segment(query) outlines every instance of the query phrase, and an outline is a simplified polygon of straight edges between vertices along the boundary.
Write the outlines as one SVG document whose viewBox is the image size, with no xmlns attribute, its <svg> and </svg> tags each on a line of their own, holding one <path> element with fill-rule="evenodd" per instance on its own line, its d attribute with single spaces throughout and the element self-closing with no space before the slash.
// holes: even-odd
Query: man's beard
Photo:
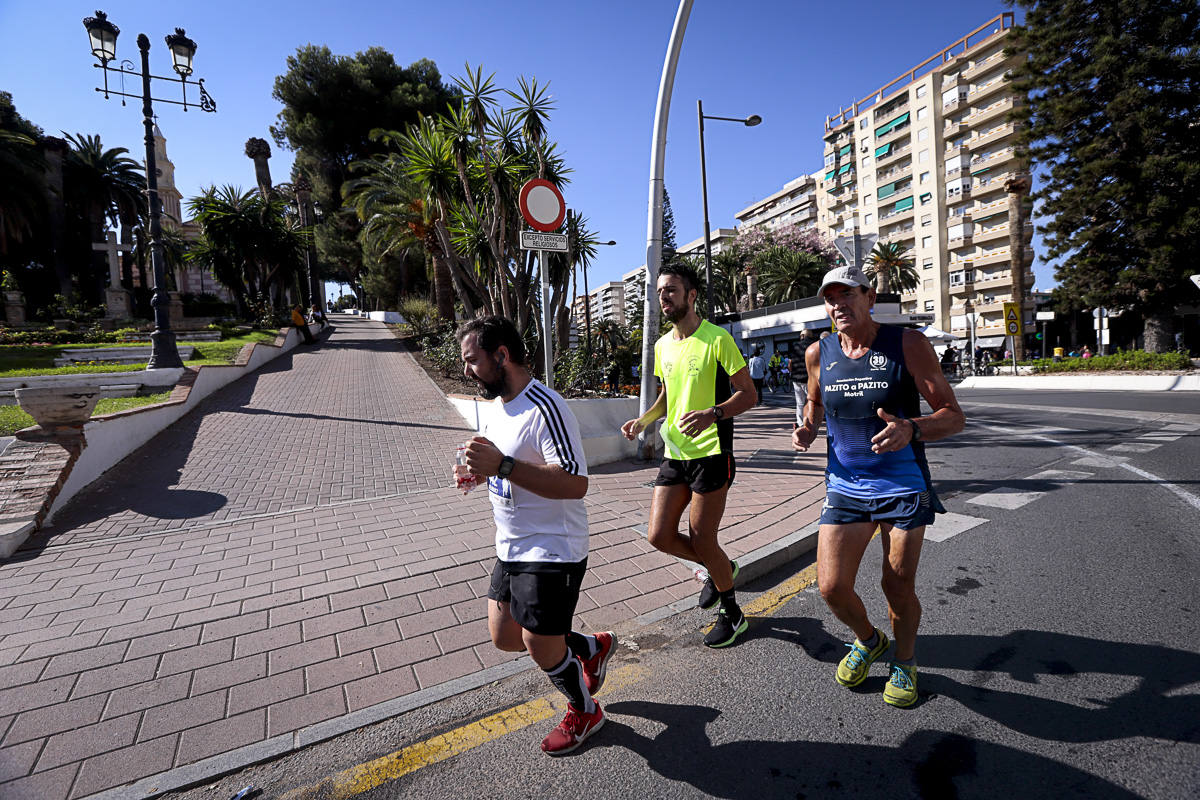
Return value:
<svg viewBox="0 0 1200 800">
<path fill-rule="evenodd" d="M 674 306 L 671 312 L 666 314 L 667 319 L 672 323 L 677 323 L 687 316 L 688 312 L 688 308 L 685 306 Z"/>
<path fill-rule="evenodd" d="M 497 362 L 493 362 L 497 373 L 497 379 L 491 382 L 485 381 L 476 375 L 476 381 L 480 389 L 482 398 L 489 400 L 501 397 L 507 394 L 508 384 L 506 374 Z"/>
</svg>

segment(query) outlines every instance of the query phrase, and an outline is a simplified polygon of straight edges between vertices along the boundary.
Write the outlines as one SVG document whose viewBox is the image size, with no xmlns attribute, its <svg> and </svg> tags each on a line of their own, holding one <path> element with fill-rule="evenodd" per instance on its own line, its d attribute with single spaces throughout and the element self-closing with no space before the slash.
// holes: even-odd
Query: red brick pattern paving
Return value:
<svg viewBox="0 0 1200 800">
<path fill-rule="evenodd" d="M 490 506 L 483 491 L 464 497 L 444 485 L 452 447 L 469 432 L 439 392 L 378 322 L 342 321 L 331 338 L 314 349 L 301 348 L 223 390 L 81 494 L 47 530 L 0 568 L 0 798 L 77 798 L 400 697 L 512 659 L 489 645 L 484 600 L 494 550 Z M 582 629 L 603 629 L 697 592 L 688 568 L 650 548 L 642 536 L 656 466 L 618 464 L 596 468 L 587 500 L 592 550 L 577 619 Z M 757 451 L 787 449 L 788 413 L 757 408 L 738 424 L 741 461 L 721 537 L 736 557 L 815 520 L 820 504 L 821 454 L 803 469 L 749 457 Z"/>
</svg>

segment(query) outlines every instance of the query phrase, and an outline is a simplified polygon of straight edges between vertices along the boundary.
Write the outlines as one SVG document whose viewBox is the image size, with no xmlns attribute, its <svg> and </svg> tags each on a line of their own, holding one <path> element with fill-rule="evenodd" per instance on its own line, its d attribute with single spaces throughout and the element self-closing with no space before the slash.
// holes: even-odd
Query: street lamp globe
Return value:
<svg viewBox="0 0 1200 800">
<path fill-rule="evenodd" d="M 753 127 L 759 125 L 762 121 L 761 116 L 757 115 L 750 115 L 743 123 L 748 127 Z"/>
<path fill-rule="evenodd" d="M 192 62 L 196 49 L 196 43 L 185 35 L 185 29 L 176 27 L 174 34 L 168 35 L 165 39 L 166 43 L 172 54 L 174 70 L 184 79 L 193 73 Z"/>
<path fill-rule="evenodd" d="M 92 54 L 103 63 L 114 60 L 116 53 L 116 41 L 119 34 L 119 28 L 108 20 L 106 14 L 102 11 L 96 10 L 96 16 L 84 18 L 83 22 L 88 33 Z"/>
</svg>

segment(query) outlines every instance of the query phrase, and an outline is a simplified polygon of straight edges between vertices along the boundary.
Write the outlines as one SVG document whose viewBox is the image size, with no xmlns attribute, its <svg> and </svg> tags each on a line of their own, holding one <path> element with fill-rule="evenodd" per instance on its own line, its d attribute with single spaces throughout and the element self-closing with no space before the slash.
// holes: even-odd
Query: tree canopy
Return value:
<svg viewBox="0 0 1200 800">
<path fill-rule="evenodd" d="M 1083 306 L 1131 309 L 1144 315 L 1146 350 L 1161 351 L 1171 347 L 1172 313 L 1183 297 L 1195 296 L 1186 276 L 1195 270 L 1193 251 L 1200 232 L 1200 125 L 1196 124 L 1200 93 L 1200 17 L 1195 0 L 1019 0 L 1026 21 L 1012 31 L 1011 50 L 1028 53 L 1028 58 L 1014 73 L 1014 88 L 1028 93 L 1029 103 L 1014 115 L 1025 124 L 1021 143 L 1041 169 L 1041 187 L 1035 194 L 1049 259 L 1062 259 L 1055 274 L 1067 293 Z"/>
</svg>

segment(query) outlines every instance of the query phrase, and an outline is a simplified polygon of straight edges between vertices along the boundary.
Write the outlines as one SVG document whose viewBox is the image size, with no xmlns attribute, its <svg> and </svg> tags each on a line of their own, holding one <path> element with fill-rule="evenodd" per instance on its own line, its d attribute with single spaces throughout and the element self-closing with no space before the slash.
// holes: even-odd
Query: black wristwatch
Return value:
<svg viewBox="0 0 1200 800">
<path fill-rule="evenodd" d="M 497 475 L 502 478 L 508 478 L 511 474 L 515 465 L 515 459 L 510 456 L 504 456 L 498 468 Z"/>
<path fill-rule="evenodd" d="M 723 419 L 725 415 L 724 411 L 719 405 L 714 405 L 711 409 L 714 415 L 715 419 L 719 421 Z"/>
<path fill-rule="evenodd" d="M 912 429 L 911 442 L 921 442 L 923 438 L 922 432 L 915 419 L 909 418 L 910 425 Z"/>
</svg>

